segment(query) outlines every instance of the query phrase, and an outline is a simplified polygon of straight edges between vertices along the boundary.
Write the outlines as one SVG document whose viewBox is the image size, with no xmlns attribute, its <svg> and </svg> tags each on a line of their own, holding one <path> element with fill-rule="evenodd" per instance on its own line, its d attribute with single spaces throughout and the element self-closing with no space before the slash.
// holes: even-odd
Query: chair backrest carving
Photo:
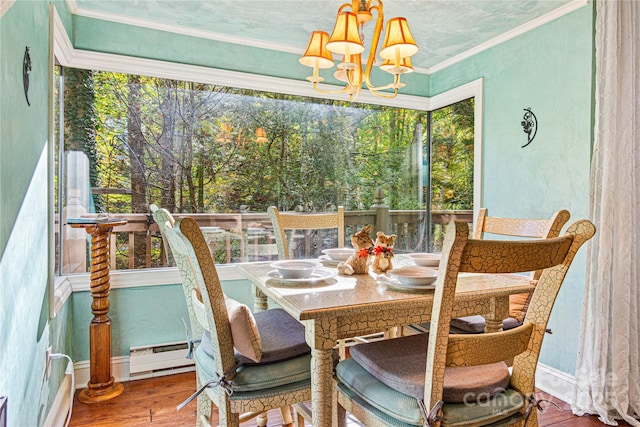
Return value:
<svg viewBox="0 0 640 427">
<path fill-rule="evenodd" d="M 185 217 L 177 220 L 174 227 L 175 232 L 182 239 L 184 246 L 177 248 L 178 252 L 184 248 L 186 253 L 182 253 L 190 258 L 192 267 L 189 271 L 195 271 L 205 310 L 207 323 L 206 329 L 210 332 L 211 336 L 213 356 L 216 372 L 229 372 L 234 369 L 236 365 L 231 328 L 225 303 L 225 296 L 212 258 L 207 244 L 196 220 L 190 217 Z"/>
<path fill-rule="evenodd" d="M 180 218 L 174 221 L 169 212 L 165 209 L 152 208 L 154 218 L 158 224 L 164 237 L 168 242 L 177 265 L 181 278 L 191 321 L 192 333 L 195 338 L 199 338 L 205 328 L 211 335 L 213 356 L 216 372 L 229 372 L 236 364 L 230 325 L 225 302 L 225 298 L 217 272 L 206 242 L 197 222 L 191 217 Z M 199 303 L 194 296 L 194 292 L 201 294 L 201 303 L 204 307 L 204 317 L 198 310 Z"/>
<path fill-rule="evenodd" d="M 539 240 L 481 240 L 468 238 L 468 225 L 457 222 L 451 224 L 445 238 L 439 274 L 434 295 L 426 369 L 424 403 L 433 407 L 442 397 L 445 366 L 470 366 L 509 360 L 515 356 L 511 381 L 511 386 L 526 394 L 535 392 L 535 370 L 546 326 L 557 294 L 578 249 L 595 234 L 595 228 L 589 220 L 580 220 L 570 226 L 562 237 Z M 449 335 L 449 328 L 458 274 L 463 272 L 478 273 L 516 273 L 539 270 L 541 274 L 524 321 L 523 325 L 506 332 L 476 335 Z"/>
<path fill-rule="evenodd" d="M 480 208 L 474 230 L 474 239 L 483 239 L 485 233 L 504 236 L 523 238 L 534 238 L 547 239 L 559 236 L 563 226 L 570 220 L 570 213 L 566 210 L 560 210 L 556 212 L 548 219 L 537 219 L 515 218 L 496 217 L 488 216 L 488 208 Z M 541 271 L 534 271 L 532 274 L 532 280 L 538 280 Z"/>
<path fill-rule="evenodd" d="M 344 213 L 344 206 L 338 206 L 337 211 L 333 212 L 313 213 L 300 213 L 286 212 L 282 213 L 274 206 L 268 207 L 268 213 L 273 225 L 276 241 L 279 259 L 291 259 L 290 247 L 286 235 L 286 230 L 313 230 L 332 229 L 337 228 L 338 236 L 337 243 L 338 247 L 344 247 L 345 236 Z"/>
</svg>

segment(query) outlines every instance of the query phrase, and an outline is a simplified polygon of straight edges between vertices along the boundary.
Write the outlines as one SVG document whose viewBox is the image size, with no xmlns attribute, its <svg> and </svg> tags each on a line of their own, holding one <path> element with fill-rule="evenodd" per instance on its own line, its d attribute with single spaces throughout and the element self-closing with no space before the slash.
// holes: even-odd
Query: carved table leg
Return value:
<svg viewBox="0 0 640 427">
<path fill-rule="evenodd" d="M 260 289 L 253 285 L 254 295 L 254 312 L 259 312 L 268 310 L 268 298 Z"/>
<path fill-rule="evenodd" d="M 332 349 L 324 350 L 316 349 L 312 349 L 312 411 L 313 427 L 322 427 L 332 425 L 333 376 L 332 378 L 333 363 Z"/>
<path fill-rule="evenodd" d="M 333 348 L 336 342 L 336 318 L 331 319 L 325 318 L 307 322 L 305 330 L 306 336 L 306 340 L 312 350 L 311 369 L 312 411 L 312 423 L 314 427 L 325 427 L 334 425 L 333 420 L 334 385 L 333 380 Z"/>
<path fill-rule="evenodd" d="M 502 331 L 502 321 L 507 318 L 509 314 L 509 295 L 501 297 L 495 297 L 490 300 L 490 313 L 485 316 L 485 333 Z"/>
</svg>

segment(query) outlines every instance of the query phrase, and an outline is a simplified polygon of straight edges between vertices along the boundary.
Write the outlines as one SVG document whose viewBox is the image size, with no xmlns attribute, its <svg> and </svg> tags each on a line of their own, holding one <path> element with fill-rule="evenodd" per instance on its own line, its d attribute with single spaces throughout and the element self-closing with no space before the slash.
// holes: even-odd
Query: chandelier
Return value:
<svg viewBox="0 0 640 427">
<path fill-rule="evenodd" d="M 376 53 L 384 22 L 383 3 L 379 0 L 353 0 L 340 6 L 332 34 L 322 31 L 313 31 L 304 55 L 299 59 L 300 64 L 313 68 L 313 75 L 307 78 L 317 92 L 325 94 L 334 94 L 347 93 L 351 102 L 355 100 L 361 91 L 364 83 L 369 91 L 378 97 L 393 98 L 405 84 L 400 82 L 400 75 L 413 71 L 410 57 L 416 53 L 419 49 L 410 32 L 406 18 L 398 17 L 390 19 L 387 23 L 384 42 L 379 54 L 384 61 L 379 65 L 380 69 L 393 75 L 393 82 L 380 86 L 374 86 L 371 82 L 371 72 L 376 59 Z M 317 84 L 325 79 L 319 75 L 319 69 L 332 68 L 334 63 L 332 54 L 342 55 L 342 60 L 338 65 L 334 77 L 346 84 L 341 90 L 322 90 Z M 363 29 L 366 23 L 372 20 L 374 10 L 377 16 L 366 65 L 363 71 L 362 54 L 365 50 Z M 393 89 L 393 92 L 385 92 L 389 89 Z"/>
</svg>

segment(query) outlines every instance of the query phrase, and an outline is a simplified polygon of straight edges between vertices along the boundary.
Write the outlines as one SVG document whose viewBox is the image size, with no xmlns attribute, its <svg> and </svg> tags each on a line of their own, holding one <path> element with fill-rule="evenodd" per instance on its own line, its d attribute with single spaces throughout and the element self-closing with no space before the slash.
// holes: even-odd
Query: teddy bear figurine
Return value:
<svg viewBox="0 0 640 427">
<path fill-rule="evenodd" d="M 351 242 L 355 252 L 345 261 L 338 264 L 337 268 L 340 274 L 348 275 L 359 274 L 367 274 L 371 256 L 373 252 L 373 239 L 368 235 L 371 231 L 371 225 L 367 225 L 359 231 L 351 236 Z"/>
<path fill-rule="evenodd" d="M 382 274 L 393 268 L 392 259 L 394 257 L 393 250 L 394 243 L 396 236 L 395 234 L 386 236 L 382 231 L 378 231 L 376 240 L 374 244 L 374 257 L 372 265 L 372 270 L 377 274 Z"/>
</svg>

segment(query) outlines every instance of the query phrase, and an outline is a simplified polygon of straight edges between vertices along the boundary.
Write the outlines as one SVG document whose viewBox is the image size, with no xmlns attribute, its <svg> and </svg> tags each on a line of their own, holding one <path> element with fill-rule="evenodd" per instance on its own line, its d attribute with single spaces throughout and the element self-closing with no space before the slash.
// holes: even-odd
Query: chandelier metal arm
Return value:
<svg viewBox="0 0 640 427">
<path fill-rule="evenodd" d="M 313 82 L 313 86 L 314 90 L 320 93 L 327 94 L 340 94 L 348 92 L 349 88 L 349 86 L 348 85 L 338 90 L 328 90 L 322 89 L 318 87 L 318 82 Z"/>
<path fill-rule="evenodd" d="M 314 69 L 314 75 L 307 77 L 317 92 L 327 94 L 336 94 L 347 93 L 352 102 L 360 93 L 364 85 L 374 95 L 386 98 L 394 98 L 405 84 L 400 83 L 400 75 L 413 71 L 410 57 L 416 53 L 418 48 L 409 30 L 406 18 L 402 17 L 392 18 L 387 24 L 387 32 L 380 56 L 385 59 L 380 65 L 380 69 L 393 75 L 393 82 L 385 85 L 375 86 L 371 81 L 371 74 L 377 59 L 377 52 L 384 26 L 383 0 L 350 0 L 339 7 L 335 25 L 331 37 L 326 31 L 313 31 L 306 50 L 299 62 Z M 343 55 L 344 59 L 338 66 L 338 71 L 334 74 L 335 78 L 345 82 L 345 87 L 339 90 L 327 90 L 319 89 L 317 83 L 325 80 L 318 75 L 319 68 L 332 68 L 333 62 L 332 53 Z M 363 30 L 365 25 L 372 20 L 374 10 L 376 17 L 368 58 L 365 65 L 362 58 L 365 47 Z"/>
<path fill-rule="evenodd" d="M 362 86 L 362 61 L 361 54 L 357 54 L 355 64 L 356 62 L 356 68 L 347 72 L 347 81 L 348 85 L 355 93 L 359 93 Z M 357 77 L 357 79 L 354 79 L 354 73 Z M 356 70 L 360 71 L 356 73 Z"/>
<path fill-rule="evenodd" d="M 345 3 L 341 5 L 338 10 L 338 13 L 342 12 L 347 8 L 351 8 L 353 12 L 355 12 L 357 11 L 353 9 L 353 5 L 349 3 Z"/>
<path fill-rule="evenodd" d="M 382 31 L 384 20 L 383 5 L 381 1 L 377 0 L 378 5 L 373 6 L 369 6 L 369 10 L 371 13 L 375 9 L 377 16 L 368 58 L 365 73 L 364 72 L 366 86 L 371 90 L 374 87 L 370 79 L 370 75 L 374 64 L 376 60 L 376 54 L 379 42 L 380 35 Z"/>
<path fill-rule="evenodd" d="M 374 92 L 382 90 L 391 89 L 398 89 L 405 86 L 405 84 L 404 83 L 400 83 L 400 75 L 399 74 L 395 75 L 394 74 L 394 78 L 393 82 L 383 86 L 375 87 L 368 87 L 369 90 Z"/>
</svg>

